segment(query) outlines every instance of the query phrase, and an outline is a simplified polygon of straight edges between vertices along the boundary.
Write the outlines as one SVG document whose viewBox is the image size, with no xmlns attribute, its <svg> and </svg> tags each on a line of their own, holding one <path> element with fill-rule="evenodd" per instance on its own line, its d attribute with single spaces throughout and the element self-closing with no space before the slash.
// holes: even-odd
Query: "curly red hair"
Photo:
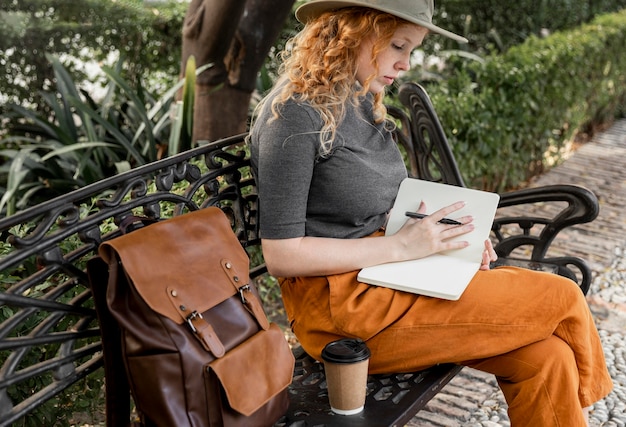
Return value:
<svg viewBox="0 0 626 427">
<path fill-rule="evenodd" d="M 281 82 L 286 80 L 285 84 L 277 84 L 281 91 L 274 99 L 272 106 L 273 116 L 278 117 L 279 106 L 290 98 L 308 102 L 321 116 L 323 124 L 320 134 L 321 154 L 327 154 L 331 151 L 337 125 L 344 118 L 346 102 L 359 103 L 359 99 L 368 92 L 369 83 L 375 76 L 369 76 L 363 83 L 361 88 L 355 92 L 357 59 L 359 55 L 362 41 L 369 38 L 373 39 L 372 63 L 377 70 L 378 66 L 376 59 L 379 53 L 388 47 L 396 28 L 409 23 L 392 15 L 371 9 L 363 8 L 345 8 L 337 11 L 325 13 L 305 25 L 304 29 L 293 38 L 282 53 Z M 374 118 L 379 123 L 386 119 L 386 109 L 383 103 L 384 93 L 376 93 L 374 97 Z"/>
</svg>

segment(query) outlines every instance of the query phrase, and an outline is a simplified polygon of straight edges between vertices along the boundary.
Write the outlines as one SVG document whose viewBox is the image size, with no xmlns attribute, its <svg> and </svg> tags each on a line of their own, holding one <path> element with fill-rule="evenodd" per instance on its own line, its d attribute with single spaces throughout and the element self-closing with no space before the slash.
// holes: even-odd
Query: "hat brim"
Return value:
<svg viewBox="0 0 626 427">
<path fill-rule="evenodd" d="M 462 43 L 469 43 L 466 38 L 437 26 L 427 21 L 419 19 L 414 16 L 385 7 L 356 0 L 351 1 L 335 0 L 321 0 L 319 1 L 311 1 L 300 6 L 295 13 L 296 18 L 302 23 L 305 23 L 316 18 L 326 12 L 332 11 L 348 7 L 364 7 L 382 11 L 398 17 L 407 21 L 424 27 L 435 33 L 439 34 Z"/>
</svg>

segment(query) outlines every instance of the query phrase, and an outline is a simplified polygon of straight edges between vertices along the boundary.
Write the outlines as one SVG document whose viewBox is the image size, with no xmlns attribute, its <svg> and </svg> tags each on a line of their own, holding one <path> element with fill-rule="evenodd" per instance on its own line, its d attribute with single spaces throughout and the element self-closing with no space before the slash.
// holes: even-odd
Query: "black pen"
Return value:
<svg viewBox="0 0 626 427">
<path fill-rule="evenodd" d="M 450 225 L 462 225 L 462 223 L 458 221 L 451 219 L 447 218 L 443 218 L 437 222 Z M 428 216 L 429 215 L 408 211 L 404 214 L 409 217 L 414 218 L 422 219 Z"/>
</svg>

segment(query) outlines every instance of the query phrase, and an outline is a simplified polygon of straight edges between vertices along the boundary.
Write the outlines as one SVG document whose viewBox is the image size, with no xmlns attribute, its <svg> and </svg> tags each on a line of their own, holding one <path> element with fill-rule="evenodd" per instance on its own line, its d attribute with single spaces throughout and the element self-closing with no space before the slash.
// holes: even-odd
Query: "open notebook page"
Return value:
<svg viewBox="0 0 626 427">
<path fill-rule="evenodd" d="M 484 241 L 488 238 L 499 200 L 499 194 L 410 178 L 402 182 L 386 228 L 386 235 L 394 234 L 407 220 L 405 211 L 416 211 L 423 200 L 429 213 L 459 201 L 465 201 L 465 206 L 448 217 L 454 219 L 469 215 L 473 215 L 475 228 L 472 232 L 459 236 L 456 240 L 466 240 L 471 244 L 467 247 L 435 254 L 423 259 L 378 265 L 366 268 L 360 271 L 358 278 L 362 282 L 425 295 L 454 300 L 458 299 L 480 266 L 484 245 Z"/>
</svg>

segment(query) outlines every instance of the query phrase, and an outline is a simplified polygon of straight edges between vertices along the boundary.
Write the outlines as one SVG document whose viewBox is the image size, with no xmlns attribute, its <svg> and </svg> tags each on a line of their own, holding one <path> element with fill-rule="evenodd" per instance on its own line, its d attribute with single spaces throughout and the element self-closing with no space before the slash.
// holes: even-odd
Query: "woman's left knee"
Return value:
<svg viewBox="0 0 626 427">
<path fill-rule="evenodd" d="M 577 367 L 573 352 L 566 342 L 555 336 L 551 336 L 548 338 L 531 344 L 502 355 L 480 361 L 469 362 L 468 366 L 487 371 L 492 373 L 501 379 L 515 383 L 525 381 L 541 375 L 544 379 L 565 376 L 571 379 L 577 376 Z"/>
</svg>

